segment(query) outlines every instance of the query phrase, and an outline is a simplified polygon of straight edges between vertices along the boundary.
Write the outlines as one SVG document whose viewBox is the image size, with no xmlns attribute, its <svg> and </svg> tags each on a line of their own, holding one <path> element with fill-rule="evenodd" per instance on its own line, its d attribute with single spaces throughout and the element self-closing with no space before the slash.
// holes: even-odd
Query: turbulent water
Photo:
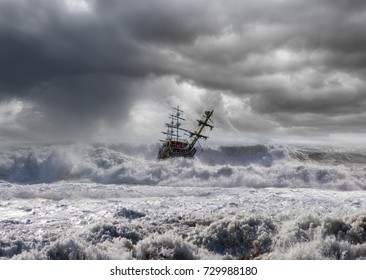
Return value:
<svg viewBox="0 0 366 280">
<path fill-rule="evenodd" d="M 208 148 L 193 159 L 156 160 L 158 146 L 100 145 L 70 144 L 4 148 L 0 149 L 0 259 L 366 259 L 366 149 L 350 147 L 301 147 L 273 145 L 262 145 Z"/>
</svg>

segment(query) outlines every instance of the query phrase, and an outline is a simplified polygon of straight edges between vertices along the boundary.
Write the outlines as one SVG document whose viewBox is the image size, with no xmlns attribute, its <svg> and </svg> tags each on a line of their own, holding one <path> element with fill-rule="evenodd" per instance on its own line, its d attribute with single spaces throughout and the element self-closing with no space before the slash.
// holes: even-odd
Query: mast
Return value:
<svg viewBox="0 0 366 280">
<path fill-rule="evenodd" d="M 183 111 L 178 106 L 172 108 L 176 111 L 174 114 L 170 114 L 169 117 L 171 119 L 170 123 L 166 123 L 165 125 L 167 128 L 167 132 L 162 132 L 162 133 L 167 135 L 166 141 L 167 140 L 172 140 L 175 138 L 176 141 L 180 141 L 179 129 L 180 130 L 185 130 L 180 127 L 181 126 L 181 122 L 179 121 L 184 121 L 185 119 L 181 117 Z"/>
<path fill-rule="evenodd" d="M 205 111 L 205 115 L 203 115 L 203 119 L 199 120 L 197 120 L 199 124 L 198 129 L 198 130 L 194 132 L 190 132 L 192 137 L 193 135 L 195 136 L 192 141 L 190 145 L 190 148 L 193 148 L 200 137 L 201 138 L 207 139 L 208 137 L 201 134 L 201 133 L 206 126 L 210 127 L 211 131 L 213 127 L 213 126 L 207 123 L 212 115 L 214 110 L 210 110 L 212 111 Z"/>
</svg>

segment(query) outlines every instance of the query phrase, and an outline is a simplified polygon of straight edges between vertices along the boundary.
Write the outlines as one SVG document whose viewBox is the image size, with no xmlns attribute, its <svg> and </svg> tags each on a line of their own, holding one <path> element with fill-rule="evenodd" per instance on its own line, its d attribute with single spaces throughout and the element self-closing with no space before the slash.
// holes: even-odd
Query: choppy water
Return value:
<svg viewBox="0 0 366 280">
<path fill-rule="evenodd" d="M 5 148 L 0 149 L 0 259 L 254 259 L 366 259 L 366 150 L 352 147 L 300 147 L 273 145 L 262 145 L 208 148 L 194 159 L 156 160 L 158 146 L 99 145 L 71 144 Z"/>
</svg>

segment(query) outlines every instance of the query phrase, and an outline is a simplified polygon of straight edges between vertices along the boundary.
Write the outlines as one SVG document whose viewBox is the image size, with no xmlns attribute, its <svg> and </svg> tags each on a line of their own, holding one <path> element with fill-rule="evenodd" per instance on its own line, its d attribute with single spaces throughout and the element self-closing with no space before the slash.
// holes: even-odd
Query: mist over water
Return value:
<svg viewBox="0 0 366 280">
<path fill-rule="evenodd" d="M 179 158 L 165 161 L 156 161 L 158 145 L 138 146 L 123 144 L 69 144 L 3 148 L 0 152 L 0 258 L 5 259 L 251 259 L 366 259 L 366 191 L 366 151 L 360 148 L 337 147 L 268 145 L 209 147 L 192 159 Z"/>
</svg>

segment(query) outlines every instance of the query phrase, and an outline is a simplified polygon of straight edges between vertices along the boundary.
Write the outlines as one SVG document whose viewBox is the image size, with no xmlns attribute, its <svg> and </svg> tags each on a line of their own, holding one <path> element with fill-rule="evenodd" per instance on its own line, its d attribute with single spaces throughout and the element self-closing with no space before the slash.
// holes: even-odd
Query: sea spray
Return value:
<svg viewBox="0 0 366 280">
<path fill-rule="evenodd" d="M 237 147 L 210 147 L 193 159 L 181 158 L 158 162 L 154 155 L 157 145 L 138 147 L 124 145 L 99 145 L 72 144 L 36 146 L 25 148 L 14 148 L 0 151 L 0 259 L 366 259 L 366 205 L 364 155 L 362 150 L 313 148 L 273 145 L 260 145 Z"/>
<path fill-rule="evenodd" d="M 322 156 L 314 156 L 315 152 L 291 147 L 258 145 L 254 146 L 208 148 L 194 159 L 176 159 L 160 162 L 149 158 L 150 152 L 158 147 L 154 146 L 142 149 L 146 153 L 146 157 L 141 157 L 141 152 L 134 151 L 139 156 L 133 156 L 131 150 L 127 156 L 125 146 L 110 147 L 106 146 L 73 144 L 75 145 L 53 145 L 41 147 L 23 148 L 1 152 L 0 169 L 0 179 L 9 182 L 25 184 L 48 183 L 63 181 L 79 181 L 84 180 L 104 184 L 130 184 L 183 186 L 220 187 L 238 187 L 263 188 L 267 187 L 290 188 L 311 188 L 345 190 L 365 189 L 366 173 L 363 168 L 366 158 L 363 153 L 347 152 L 343 155 L 335 152 L 322 152 Z"/>
</svg>

